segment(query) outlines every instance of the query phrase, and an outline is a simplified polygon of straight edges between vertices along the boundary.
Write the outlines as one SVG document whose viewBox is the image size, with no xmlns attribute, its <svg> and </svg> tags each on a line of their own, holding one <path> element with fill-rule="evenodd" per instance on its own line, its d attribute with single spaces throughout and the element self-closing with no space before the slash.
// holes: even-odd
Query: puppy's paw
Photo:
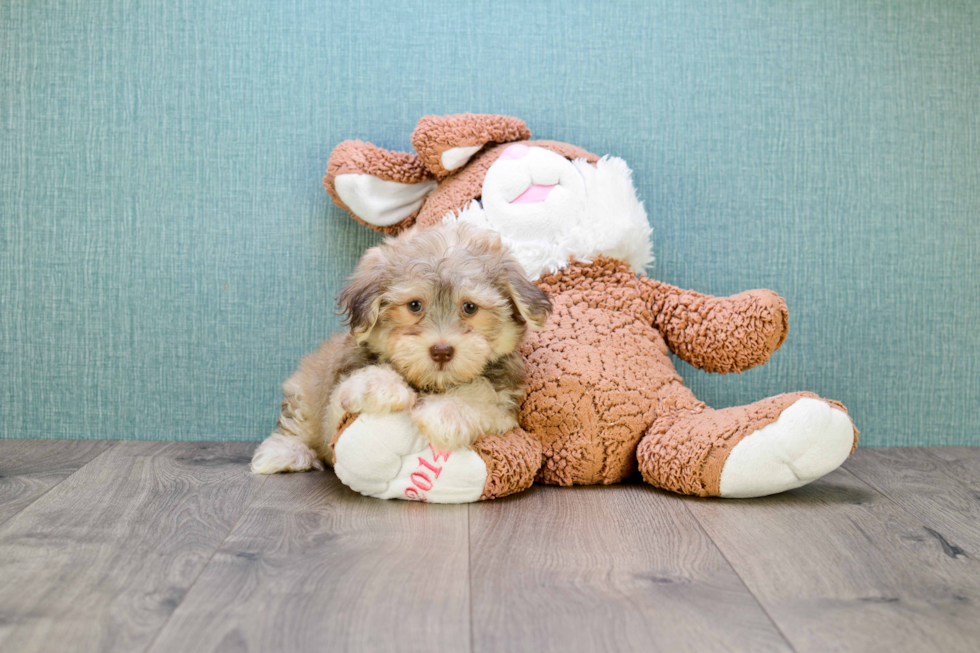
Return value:
<svg viewBox="0 0 980 653">
<path fill-rule="evenodd" d="M 448 451 L 470 446 L 478 435 L 471 409 L 457 401 L 444 398 L 429 398 L 417 405 L 411 412 L 412 421 L 428 442 L 438 449 Z"/>
<path fill-rule="evenodd" d="M 416 394 L 398 373 L 388 367 L 372 366 L 357 371 L 340 384 L 335 392 L 335 399 L 346 413 L 387 413 L 407 410 L 416 402 Z"/>
<path fill-rule="evenodd" d="M 271 474 L 283 472 L 303 472 L 311 469 L 324 470 L 324 465 L 317 454 L 297 437 L 275 432 L 259 445 L 254 453 L 250 466 L 252 472 L 259 474 Z"/>
</svg>

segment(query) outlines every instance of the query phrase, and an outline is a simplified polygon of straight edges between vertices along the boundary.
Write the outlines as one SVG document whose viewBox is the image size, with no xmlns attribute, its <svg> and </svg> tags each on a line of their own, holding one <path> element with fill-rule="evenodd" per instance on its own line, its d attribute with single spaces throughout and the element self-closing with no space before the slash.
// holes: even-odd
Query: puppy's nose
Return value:
<svg viewBox="0 0 980 653">
<path fill-rule="evenodd" d="M 436 362 L 440 364 L 448 363 L 452 358 L 454 354 L 454 347 L 446 344 L 435 344 L 430 349 L 430 357 Z"/>
</svg>

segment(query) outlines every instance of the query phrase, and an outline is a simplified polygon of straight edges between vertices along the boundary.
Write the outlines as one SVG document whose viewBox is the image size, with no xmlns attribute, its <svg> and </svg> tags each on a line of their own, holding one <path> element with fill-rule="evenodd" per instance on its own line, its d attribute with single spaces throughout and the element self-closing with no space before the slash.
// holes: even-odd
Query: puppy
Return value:
<svg viewBox="0 0 980 653">
<path fill-rule="evenodd" d="M 501 434 L 517 426 L 517 412 L 524 393 L 524 363 L 517 348 L 527 329 L 542 329 L 551 310 L 550 300 L 529 279 L 496 234 L 461 223 L 407 231 L 366 252 L 338 299 L 350 331 L 335 336 L 302 361 L 297 372 L 285 382 L 282 409 L 277 430 L 257 448 L 251 467 L 257 474 L 323 468 L 323 462 L 334 463 L 330 443 L 344 413 L 381 413 L 410 410 L 412 419 L 430 444 L 445 451 L 468 446 L 481 434 Z"/>
</svg>

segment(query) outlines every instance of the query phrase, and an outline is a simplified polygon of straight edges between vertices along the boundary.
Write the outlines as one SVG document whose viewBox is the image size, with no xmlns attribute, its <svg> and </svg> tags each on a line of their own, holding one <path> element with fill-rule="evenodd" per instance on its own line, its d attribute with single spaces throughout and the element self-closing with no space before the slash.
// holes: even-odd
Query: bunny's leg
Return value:
<svg viewBox="0 0 980 653">
<path fill-rule="evenodd" d="M 668 414 L 654 422 L 638 446 L 637 459 L 643 478 L 652 485 L 683 494 L 740 498 L 770 495 L 805 485 L 839 467 L 856 446 L 857 433 L 843 405 L 806 392 L 798 392 L 776 396 L 747 405 L 720 410 L 706 408 L 702 411 Z"/>
<path fill-rule="evenodd" d="M 433 503 L 465 503 L 495 498 L 518 492 L 530 486 L 541 464 L 541 445 L 519 428 L 500 435 L 484 435 L 470 448 L 442 451 L 429 444 L 417 429 L 406 411 L 386 414 L 345 415 L 332 443 L 335 458 L 334 470 L 340 480 L 350 488 L 364 495 L 379 498 L 423 501 Z"/>
<path fill-rule="evenodd" d="M 533 483 L 542 464 L 542 447 L 540 442 L 520 428 L 516 428 L 502 435 L 484 435 L 476 441 L 473 448 L 482 457 L 487 469 L 487 479 L 480 499 L 485 500 L 497 498 L 513 494 L 528 488 Z"/>
</svg>

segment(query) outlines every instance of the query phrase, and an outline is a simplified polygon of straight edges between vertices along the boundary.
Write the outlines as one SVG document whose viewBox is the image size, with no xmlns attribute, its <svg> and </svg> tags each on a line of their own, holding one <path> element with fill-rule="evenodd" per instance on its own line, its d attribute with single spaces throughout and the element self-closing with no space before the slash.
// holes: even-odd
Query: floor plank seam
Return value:
<svg viewBox="0 0 980 653">
<path fill-rule="evenodd" d="M 30 502 L 0 522 L 0 527 L 2 527 L 7 523 L 35 504 L 39 500 L 93 462 L 118 446 L 119 441 L 113 441 L 107 448 L 79 467 L 36 497 Z"/>
<path fill-rule="evenodd" d="M 471 518 L 472 504 L 467 504 L 467 545 L 468 579 L 468 600 L 470 653 L 475 653 L 475 629 L 473 617 L 473 582 L 472 537 Z"/>
<path fill-rule="evenodd" d="M 789 638 L 736 568 L 729 559 L 723 550 L 710 535 L 704 527 L 696 514 L 687 505 L 687 499 L 680 499 L 681 503 L 697 525 L 702 534 L 709 540 L 749 594 L 770 622 L 791 651 L 798 653 L 797 649 Z"/>
<path fill-rule="evenodd" d="M 212 552 L 207 561 L 202 567 L 189 585 L 181 598 L 153 636 L 143 652 L 150 652 L 160 635 L 166 628 L 185 600 L 212 562 L 214 557 L 241 522 L 253 502 L 269 480 L 268 474 L 262 481 L 243 508 L 240 514 L 233 524 L 219 542 Z"/>
</svg>

